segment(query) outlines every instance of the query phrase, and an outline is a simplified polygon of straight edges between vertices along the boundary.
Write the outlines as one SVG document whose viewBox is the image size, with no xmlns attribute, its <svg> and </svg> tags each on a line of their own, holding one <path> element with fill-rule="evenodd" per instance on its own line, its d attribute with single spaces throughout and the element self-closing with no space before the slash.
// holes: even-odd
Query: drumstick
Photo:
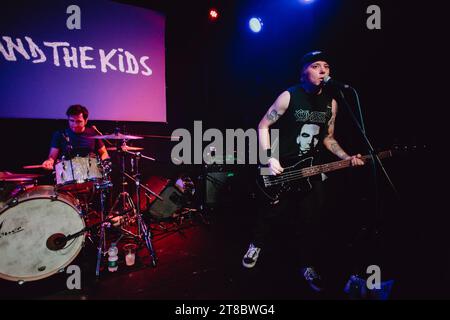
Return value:
<svg viewBox="0 0 450 320">
<path fill-rule="evenodd" d="M 104 135 L 95 127 L 97 126 L 93 125 L 90 127 L 95 130 L 99 135 Z M 113 145 L 109 140 L 105 139 L 104 139 L 109 145 Z"/>
<path fill-rule="evenodd" d="M 44 166 L 42 165 L 30 165 L 28 166 L 23 166 L 23 169 L 33 169 L 44 168 Z"/>
</svg>

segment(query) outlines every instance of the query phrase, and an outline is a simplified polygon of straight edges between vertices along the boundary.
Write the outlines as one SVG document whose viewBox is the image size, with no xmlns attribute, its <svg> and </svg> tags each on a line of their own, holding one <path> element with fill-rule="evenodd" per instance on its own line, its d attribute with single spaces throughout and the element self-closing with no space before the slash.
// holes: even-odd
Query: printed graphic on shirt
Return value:
<svg viewBox="0 0 450 320">
<path fill-rule="evenodd" d="M 299 155 L 303 156 L 304 155 L 311 152 L 316 148 L 319 141 L 320 127 L 319 125 L 310 123 L 305 123 L 302 127 L 296 139 L 296 143 L 298 144 L 299 148 Z"/>
<path fill-rule="evenodd" d="M 325 112 L 311 111 L 309 110 L 299 109 L 294 112 L 294 116 L 295 116 L 297 122 L 302 122 L 319 123 L 323 124 L 327 122 L 327 118 L 331 117 L 331 106 L 327 106 L 327 111 Z"/>
<path fill-rule="evenodd" d="M 297 123 L 298 121 L 303 123 L 296 138 L 296 143 L 299 148 L 299 155 L 303 156 L 307 154 L 312 155 L 318 145 L 321 135 L 321 130 L 325 130 L 324 124 L 327 124 L 332 115 L 331 109 L 331 105 L 328 105 L 326 111 L 322 112 L 302 109 L 295 110 L 294 115 Z"/>
</svg>

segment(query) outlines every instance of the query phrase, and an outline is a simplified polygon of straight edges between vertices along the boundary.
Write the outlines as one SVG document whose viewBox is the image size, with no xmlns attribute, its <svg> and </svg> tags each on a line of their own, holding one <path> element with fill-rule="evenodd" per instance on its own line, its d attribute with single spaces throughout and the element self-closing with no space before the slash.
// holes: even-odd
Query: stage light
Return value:
<svg viewBox="0 0 450 320">
<path fill-rule="evenodd" d="M 299 3 L 305 4 L 309 4 L 315 1 L 313 0 L 298 0 L 301 2 Z"/>
<path fill-rule="evenodd" d="M 218 9 L 212 8 L 209 11 L 209 19 L 212 21 L 214 21 L 218 19 L 219 15 L 218 11 L 216 10 Z"/>
<path fill-rule="evenodd" d="M 263 24 L 261 19 L 259 18 L 254 17 L 249 20 L 249 27 L 253 32 L 257 33 L 261 31 Z"/>
</svg>

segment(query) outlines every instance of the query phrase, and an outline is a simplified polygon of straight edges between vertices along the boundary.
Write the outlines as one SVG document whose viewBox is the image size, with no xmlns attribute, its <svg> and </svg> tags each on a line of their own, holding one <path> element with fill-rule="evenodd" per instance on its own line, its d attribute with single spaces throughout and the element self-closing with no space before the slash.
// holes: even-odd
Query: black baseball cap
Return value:
<svg viewBox="0 0 450 320">
<path fill-rule="evenodd" d="M 313 51 L 304 55 L 301 60 L 301 67 L 302 69 L 307 65 L 317 61 L 325 61 L 329 63 L 330 63 L 329 56 L 323 52 L 321 51 Z"/>
</svg>

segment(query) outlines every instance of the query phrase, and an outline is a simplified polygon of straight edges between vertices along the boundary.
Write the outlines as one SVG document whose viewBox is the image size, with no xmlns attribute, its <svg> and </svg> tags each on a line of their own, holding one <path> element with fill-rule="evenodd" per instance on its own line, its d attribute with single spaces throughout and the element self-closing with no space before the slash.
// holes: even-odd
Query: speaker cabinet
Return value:
<svg viewBox="0 0 450 320">
<path fill-rule="evenodd" d="M 163 219 L 172 217 L 177 211 L 177 210 L 181 209 L 184 203 L 184 198 L 181 192 L 176 189 L 175 187 L 171 186 L 167 186 L 160 195 L 164 200 L 161 200 L 157 198 L 151 203 L 149 207 L 149 211 L 151 215 L 158 219 Z"/>
</svg>

